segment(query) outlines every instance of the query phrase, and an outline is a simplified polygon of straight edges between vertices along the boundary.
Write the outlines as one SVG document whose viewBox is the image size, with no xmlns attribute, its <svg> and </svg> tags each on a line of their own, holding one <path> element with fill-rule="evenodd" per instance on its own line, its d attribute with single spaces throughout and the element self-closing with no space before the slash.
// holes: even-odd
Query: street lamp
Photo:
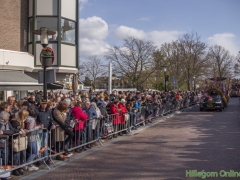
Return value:
<svg viewBox="0 0 240 180">
<path fill-rule="evenodd" d="M 163 68 L 164 72 L 164 91 L 166 92 L 167 91 L 166 88 L 166 74 L 167 66 L 165 65 L 160 66 Z"/>
<path fill-rule="evenodd" d="M 44 56 L 46 57 L 41 56 L 41 53 L 40 55 L 40 59 L 42 64 L 43 70 L 43 89 L 44 95 L 43 102 L 47 102 L 47 90 L 46 73 L 46 68 L 50 66 L 52 66 L 52 64 L 54 60 L 54 56 L 48 56 L 50 57 Z M 56 32 L 54 31 L 52 31 L 45 27 L 42 27 L 38 30 L 34 30 L 33 33 L 37 35 L 40 35 L 41 40 L 41 44 L 43 48 L 46 48 L 48 45 L 48 36 L 56 34 Z"/>
<path fill-rule="evenodd" d="M 195 75 L 193 78 L 194 82 L 193 87 L 194 85 L 194 92 L 195 90 Z"/>
</svg>

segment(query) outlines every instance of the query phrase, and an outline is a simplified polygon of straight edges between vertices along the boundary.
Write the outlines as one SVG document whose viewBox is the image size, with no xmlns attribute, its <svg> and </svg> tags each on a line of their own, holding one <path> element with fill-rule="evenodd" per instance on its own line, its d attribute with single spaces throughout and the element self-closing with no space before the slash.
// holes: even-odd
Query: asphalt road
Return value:
<svg viewBox="0 0 240 180">
<path fill-rule="evenodd" d="M 231 98 L 228 107 L 221 112 L 209 111 L 199 112 L 199 106 L 195 106 L 169 118 L 134 135 L 125 137 L 121 140 L 92 153 L 49 172 L 44 174 L 38 174 L 34 175 L 35 179 L 40 180 L 83 180 L 98 179 L 103 180 L 107 179 L 111 180 L 114 179 L 121 180 L 125 179 L 160 180 L 195 179 L 201 179 L 205 176 L 218 176 L 214 178 L 205 178 L 208 179 L 240 179 L 240 153 L 239 149 L 240 145 L 240 103 L 237 98 Z M 227 176 L 238 176 L 232 172 L 239 172 L 239 178 L 235 177 L 225 177 L 230 170 L 234 170 Z M 27 179 L 33 179 L 33 176 L 24 178 Z M 197 178 L 198 174 L 201 177 Z"/>
</svg>

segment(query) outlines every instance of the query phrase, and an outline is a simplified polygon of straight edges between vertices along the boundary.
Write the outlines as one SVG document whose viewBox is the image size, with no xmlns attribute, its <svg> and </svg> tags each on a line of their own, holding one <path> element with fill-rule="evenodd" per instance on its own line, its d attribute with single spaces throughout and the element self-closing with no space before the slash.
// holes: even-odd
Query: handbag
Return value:
<svg viewBox="0 0 240 180">
<path fill-rule="evenodd" d="M 20 137 L 19 137 L 15 139 L 13 139 L 13 151 L 16 152 L 22 151 L 27 149 L 28 141 L 28 140 L 27 136 L 22 136 Z"/>
<path fill-rule="evenodd" d="M 98 122 L 97 119 L 93 119 L 92 122 L 92 130 L 95 130 L 96 127 Z"/>
<path fill-rule="evenodd" d="M 125 121 L 128 121 L 130 117 L 129 114 L 126 113 L 125 116 Z"/>
</svg>

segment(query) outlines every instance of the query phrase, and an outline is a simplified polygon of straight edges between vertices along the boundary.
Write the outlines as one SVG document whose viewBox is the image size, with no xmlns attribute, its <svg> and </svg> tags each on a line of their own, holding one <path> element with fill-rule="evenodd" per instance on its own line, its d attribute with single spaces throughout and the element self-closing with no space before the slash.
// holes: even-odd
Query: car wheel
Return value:
<svg viewBox="0 0 240 180">
<path fill-rule="evenodd" d="M 200 108 L 200 111 L 203 111 L 203 108 Z"/>
<path fill-rule="evenodd" d="M 221 112 L 222 112 L 223 108 L 222 107 L 218 110 Z"/>
</svg>

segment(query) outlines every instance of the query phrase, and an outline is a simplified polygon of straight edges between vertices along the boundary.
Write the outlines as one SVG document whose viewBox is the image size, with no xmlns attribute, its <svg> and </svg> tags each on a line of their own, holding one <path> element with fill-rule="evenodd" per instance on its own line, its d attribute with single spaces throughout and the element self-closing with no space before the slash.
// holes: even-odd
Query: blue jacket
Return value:
<svg viewBox="0 0 240 180">
<path fill-rule="evenodd" d="M 139 109 L 141 105 L 140 102 L 136 101 L 135 103 L 134 101 L 134 108 L 135 108 Z"/>
<path fill-rule="evenodd" d="M 92 119 L 96 119 L 97 118 L 97 114 L 95 109 L 94 108 L 90 106 L 91 107 L 87 109 L 85 108 L 82 110 L 85 111 L 88 116 L 89 120 L 91 117 Z"/>
</svg>

